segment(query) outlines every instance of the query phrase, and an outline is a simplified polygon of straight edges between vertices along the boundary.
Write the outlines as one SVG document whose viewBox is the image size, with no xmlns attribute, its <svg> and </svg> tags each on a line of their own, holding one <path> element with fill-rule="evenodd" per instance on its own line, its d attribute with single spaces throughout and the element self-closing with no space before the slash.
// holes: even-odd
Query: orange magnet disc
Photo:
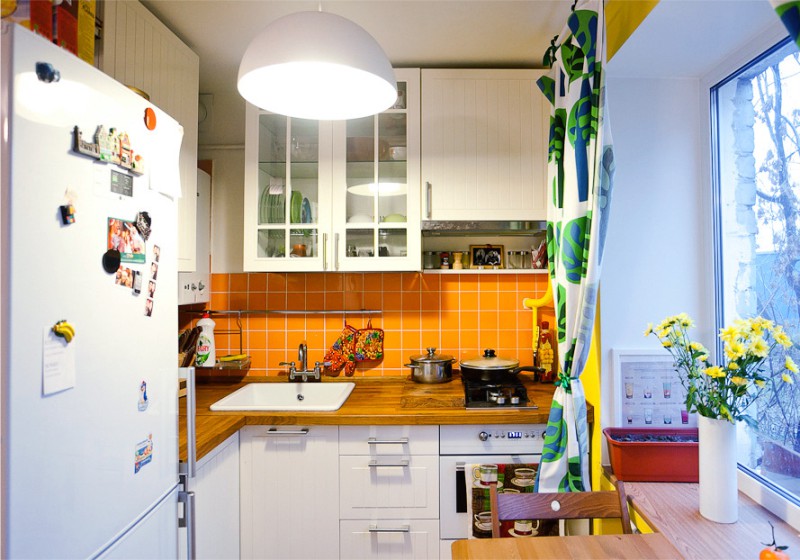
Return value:
<svg viewBox="0 0 800 560">
<path fill-rule="evenodd" d="M 145 109 L 144 121 L 148 130 L 154 130 L 156 127 L 156 116 L 155 111 L 149 107 Z"/>
</svg>

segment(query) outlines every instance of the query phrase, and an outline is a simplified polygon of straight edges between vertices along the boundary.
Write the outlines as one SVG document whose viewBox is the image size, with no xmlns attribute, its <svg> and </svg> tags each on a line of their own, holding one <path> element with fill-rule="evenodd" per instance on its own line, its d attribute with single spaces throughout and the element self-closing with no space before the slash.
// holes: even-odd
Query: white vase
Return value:
<svg viewBox="0 0 800 560">
<path fill-rule="evenodd" d="M 735 523 L 738 519 L 738 492 L 736 438 L 736 425 L 725 420 L 706 418 L 698 414 L 699 454 L 699 508 L 702 516 L 717 523 Z"/>
</svg>

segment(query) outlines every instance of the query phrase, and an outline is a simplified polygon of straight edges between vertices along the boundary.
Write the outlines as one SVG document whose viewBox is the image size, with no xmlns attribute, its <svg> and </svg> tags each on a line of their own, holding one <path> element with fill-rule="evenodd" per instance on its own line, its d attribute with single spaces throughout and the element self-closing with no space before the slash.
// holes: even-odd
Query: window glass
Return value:
<svg viewBox="0 0 800 560">
<path fill-rule="evenodd" d="M 712 88 L 711 93 L 715 196 L 716 285 L 718 308 L 718 328 L 730 324 L 734 319 L 762 316 L 783 325 L 795 344 L 787 354 L 800 363 L 800 153 L 800 62 L 795 45 L 787 40 L 774 47 Z M 800 375 L 794 375 L 794 385 L 781 381 L 786 354 L 774 351 L 765 371 L 770 375 L 768 389 L 749 411 L 759 424 L 755 430 L 742 423 L 738 426 L 739 463 L 751 474 L 795 500 L 800 496 Z"/>
</svg>

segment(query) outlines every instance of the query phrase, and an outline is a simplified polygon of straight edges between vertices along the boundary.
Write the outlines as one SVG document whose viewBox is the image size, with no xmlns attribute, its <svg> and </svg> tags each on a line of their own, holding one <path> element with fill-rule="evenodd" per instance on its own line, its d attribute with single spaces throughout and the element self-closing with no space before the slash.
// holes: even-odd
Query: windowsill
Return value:
<svg viewBox="0 0 800 560">
<path fill-rule="evenodd" d="M 793 527 L 757 503 L 744 492 L 739 492 L 739 520 L 732 524 L 721 524 L 710 521 L 701 516 L 699 512 L 698 483 L 660 483 L 626 482 L 625 488 L 633 509 L 632 519 L 645 523 L 651 530 L 663 533 L 685 558 L 758 558 L 759 552 L 772 539 L 769 521 L 775 528 L 776 542 L 780 545 L 788 545 L 790 552 L 800 550 L 800 536 Z M 648 527 L 639 527 L 644 533 Z"/>
</svg>

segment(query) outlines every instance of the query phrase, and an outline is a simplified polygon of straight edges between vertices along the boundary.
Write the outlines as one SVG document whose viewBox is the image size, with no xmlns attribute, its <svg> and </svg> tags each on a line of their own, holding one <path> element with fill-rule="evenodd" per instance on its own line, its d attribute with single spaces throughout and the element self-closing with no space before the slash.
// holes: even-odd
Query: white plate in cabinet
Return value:
<svg viewBox="0 0 800 560">
<path fill-rule="evenodd" d="M 339 457 L 340 483 L 340 518 L 345 519 L 382 518 L 387 519 L 415 518 L 420 519 L 439 519 L 439 489 L 438 456 L 430 455 L 418 456 L 398 455 L 377 457 L 363 456 L 343 456 Z"/>
<path fill-rule="evenodd" d="M 339 434 L 340 442 L 340 455 L 439 455 L 439 431 L 438 426 L 387 426 L 341 426 Z"/>
<path fill-rule="evenodd" d="M 401 520 L 362 520 L 352 521 L 344 520 L 340 522 L 340 558 L 377 559 L 385 560 L 396 559 L 439 559 L 439 523 L 435 520 L 423 520 L 403 519 Z"/>
</svg>

